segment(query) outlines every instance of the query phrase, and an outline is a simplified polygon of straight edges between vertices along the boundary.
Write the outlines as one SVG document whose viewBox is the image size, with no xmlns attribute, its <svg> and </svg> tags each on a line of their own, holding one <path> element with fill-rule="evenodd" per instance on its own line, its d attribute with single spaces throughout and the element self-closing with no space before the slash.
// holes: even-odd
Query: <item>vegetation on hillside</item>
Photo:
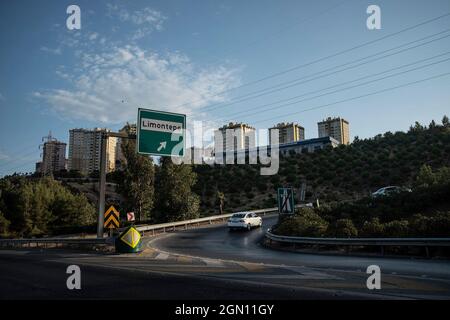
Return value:
<svg viewBox="0 0 450 320">
<path fill-rule="evenodd" d="M 450 166 L 450 125 L 447 117 L 443 117 L 441 126 L 432 121 L 429 126 L 424 126 L 416 122 L 407 132 L 387 132 L 368 139 L 359 139 L 357 136 L 351 145 L 331 148 L 308 154 L 293 154 L 280 158 L 280 168 L 278 174 L 271 176 L 260 176 L 260 165 L 198 165 L 193 168 L 198 175 L 198 181 L 194 189 L 201 198 L 201 211 L 210 214 L 217 213 L 220 202 L 217 197 L 218 191 L 224 195 L 224 211 L 233 211 L 276 206 L 275 192 L 278 187 L 290 186 L 298 189 L 304 180 L 307 185 L 306 195 L 308 200 L 320 199 L 323 203 L 364 198 L 377 189 L 389 185 L 412 186 L 415 178 L 422 165 L 426 164 L 433 168 Z"/>
<path fill-rule="evenodd" d="M 339 237 L 446 237 L 450 236 L 450 167 L 444 167 L 434 171 L 428 165 L 424 165 L 420 170 L 414 184 L 413 192 L 404 192 L 387 196 L 375 197 L 367 197 L 354 202 L 345 202 L 322 206 L 318 208 L 301 208 L 295 215 L 284 218 L 274 229 L 274 233 L 294 236 Z"/>
<path fill-rule="evenodd" d="M 87 199 L 83 194 L 78 194 L 73 192 L 59 182 L 50 177 L 38 179 L 29 179 L 23 176 L 14 175 L 0 180 L 0 236 L 4 237 L 9 236 L 40 236 L 53 233 L 57 227 L 78 226 L 84 226 L 92 224 L 96 221 L 96 215 L 95 208 Z"/>
</svg>

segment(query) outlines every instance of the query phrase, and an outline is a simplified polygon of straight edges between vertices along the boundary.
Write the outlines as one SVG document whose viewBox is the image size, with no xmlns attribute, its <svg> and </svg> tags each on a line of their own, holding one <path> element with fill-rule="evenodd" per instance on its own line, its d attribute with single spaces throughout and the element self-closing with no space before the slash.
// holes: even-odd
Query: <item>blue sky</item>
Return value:
<svg viewBox="0 0 450 320">
<path fill-rule="evenodd" d="M 68 143 L 68 129 L 106 127 L 116 130 L 127 121 L 135 122 L 137 108 L 142 107 L 186 113 L 189 120 L 203 120 L 213 127 L 231 120 L 240 120 L 260 128 L 267 128 L 281 121 L 296 121 L 306 128 L 306 138 L 317 137 L 317 122 L 328 116 L 341 116 L 350 122 L 351 135 L 365 138 L 387 131 L 407 130 L 414 121 L 428 123 L 433 119 L 439 122 L 444 114 L 450 114 L 450 77 L 446 76 L 406 87 L 337 104 L 332 103 L 450 72 L 450 55 L 445 55 L 450 49 L 450 32 L 433 35 L 450 28 L 450 16 L 348 52 L 251 85 L 245 85 L 257 80 L 379 38 L 450 12 L 450 2 L 446 0 L 402 0 L 390 1 L 336 0 L 302 1 L 298 0 L 192 1 L 171 0 L 159 1 L 19 1 L 0 1 L 0 176 L 17 171 L 33 171 L 35 162 L 39 160 L 41 138 L 51 130 L 54 137 Z M 324 70 L 339 70 L 340 65 L 349 65 L 368 56 L 431 36 L 419 43 L 434 41 L 396 54 L 328 75 Z M 366 9 L 371 3 L 381 7 L 382 30 L 368 30 L 366 26 Z M 76 3 L 81 9 L 81 30 L 67 30 L 66 25 L 66 7 Z M 299 79 L 309 79 L 318 75 L 323 77 L 230 105 L 255 92 L 266 93 L 278 85 Z M 384 72 L 379 78 L 416 67 L 420 69 L 345 90 L 340 89 L 377 79 L 369 76 Z M 295 97 L 303 95 L 300 102 L 266 111 L 265 105 Z"/>
</svg>

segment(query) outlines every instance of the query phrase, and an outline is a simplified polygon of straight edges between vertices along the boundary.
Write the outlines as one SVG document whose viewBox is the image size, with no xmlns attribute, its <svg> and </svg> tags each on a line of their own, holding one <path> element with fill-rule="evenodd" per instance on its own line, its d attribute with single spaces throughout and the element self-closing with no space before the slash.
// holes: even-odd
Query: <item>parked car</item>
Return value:
<svg viewBox="0 0 450 320">
<path fill-rule="evenodd" d="M 372 193 L 372 197 L 388 196 L 396 193 L 407 192 L 412 192 L 412 190 L 408 188 L 404 187 L 394 186 L 389 186 L 378 189 L 376 192 Z"/>
<path fill-rule="evenodd" d="M 227 225 L 229 229 L 229 230 L 240 229 L 244 229 L 251 230 L 251 228 L 256 227 L 261 227 L 262 225 L 262 218 L 257 215 L 253 213 L 243 212 L 239 213 L 236 213 L 231 216 L 228 221 Z"/>
</svg>

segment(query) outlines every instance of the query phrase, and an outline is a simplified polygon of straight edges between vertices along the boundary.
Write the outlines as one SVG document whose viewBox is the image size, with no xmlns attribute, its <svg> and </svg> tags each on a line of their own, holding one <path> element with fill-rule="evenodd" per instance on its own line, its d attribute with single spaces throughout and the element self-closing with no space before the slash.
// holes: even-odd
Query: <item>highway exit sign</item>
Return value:
<svg viewBox="0 0 450 320">
<path fill-rule="evenodd" d="M 186 119 L 186 115 L 160 111 L 138 108 L 137 131 L 137 152 L 141 154 L 146 154 L 158 156 L 178 156 L 183 157 L 185 153 L 185 139 Z"/>
<path fill-rule="evenodd" d="M 294 214 L 295 212 L 294 199 L 294 193 L 292 188 L 278 188 L 277 196 L 279 213 L 282 214 Z"/>
</svg>

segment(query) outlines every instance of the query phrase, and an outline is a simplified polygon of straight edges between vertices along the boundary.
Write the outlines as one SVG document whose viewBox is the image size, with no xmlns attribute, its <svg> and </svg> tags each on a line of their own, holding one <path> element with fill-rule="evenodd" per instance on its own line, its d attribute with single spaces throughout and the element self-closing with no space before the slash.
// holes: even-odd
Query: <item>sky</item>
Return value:
<svg viewBox="0 0 450 320">
<path fill-rule="evenodd" d="M 51 132 L 54 137 L 68 143 L 69 129 L 103 127 L 118 130 L 127 122 L 136 122 L 138 107 L 185 113 L 190 127 L 194 121 L 203 121 L 205 128 L 214 128 L 232 121 L 246 122 L 258 129 L 266 129 L 280 122 L 297 122 L 305 128 L 306 138 L 317 138 L 317 123 L 327 117 L 339 116 L 349 121 L 351 137 L 368 138 L 387 131 L 405 131 L 416 121 L 427 124 L 433 119 L 439 123 L 444 114 L 450 115 L 450 53 L 450 18 L 450 1 L 446 0 L 310 0 L 218 0 L 110 1 L 17 0 L 0 2 L 0 176 L 17 172 L 32 172 L 41 155 L 42 138 Z M 68 5 L 78 5 L 81 13 L 81 30 L 69 30 L 66 25 Z M 381 29 L 369 30 L 366 25 L 368 5 L 378 5 L 381 10 Z"/>
</svg>

